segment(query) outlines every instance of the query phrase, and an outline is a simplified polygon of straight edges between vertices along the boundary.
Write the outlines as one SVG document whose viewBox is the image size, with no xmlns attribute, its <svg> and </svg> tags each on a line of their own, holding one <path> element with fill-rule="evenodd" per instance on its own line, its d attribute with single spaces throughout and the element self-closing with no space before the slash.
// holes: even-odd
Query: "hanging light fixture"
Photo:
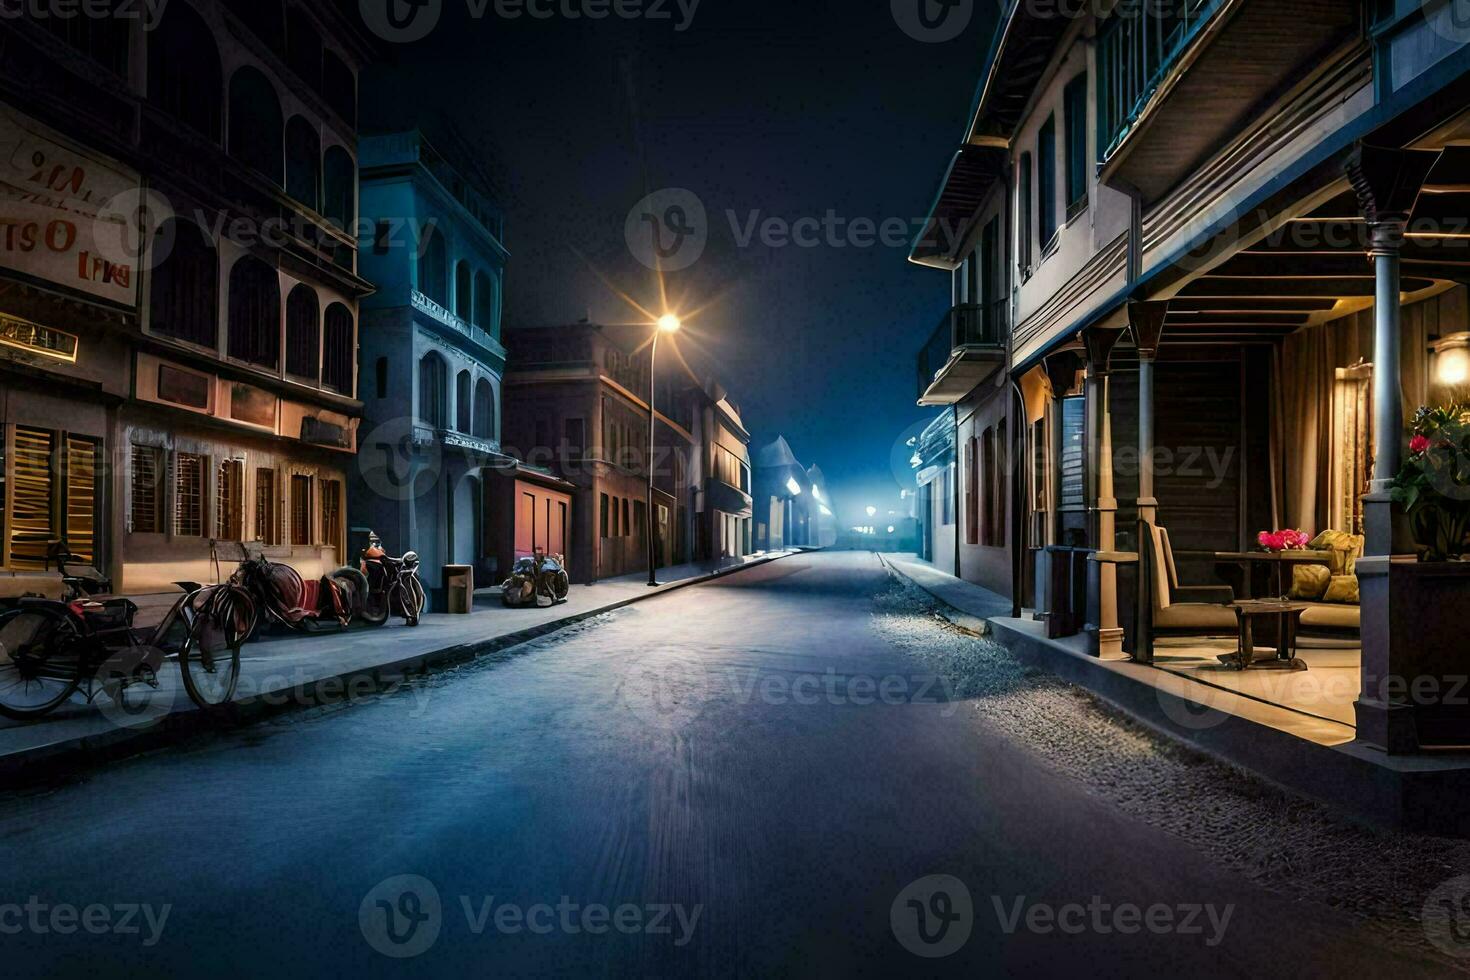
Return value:
<svg viewBox="0 0 1470 980">
<path fill-rule="evenodd" d="M 1448 387 L 1458 387 L 1470 382 L 1470 333 L 1462 332 L 1449 335 L 1434 341 L 1431 348 L 1435 355 L 1434 377 L 1438 384 Z"/>
</svg>

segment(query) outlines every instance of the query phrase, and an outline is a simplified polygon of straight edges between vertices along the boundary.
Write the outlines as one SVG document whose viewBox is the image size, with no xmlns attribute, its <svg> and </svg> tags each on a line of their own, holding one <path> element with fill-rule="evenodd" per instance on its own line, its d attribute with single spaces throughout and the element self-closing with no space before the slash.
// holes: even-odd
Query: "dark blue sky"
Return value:
<svg viewBox="0 0 1470 980">
<path fill-rule="evenodd" d="M 949 304 L 947 276 L 906 263 L 907 248 L 850 241 L 806 247 L 740 240 L 735 230 L 772 217 L 789 226 L 803 219 L 882 222 L 922 219 L 960 135 L 992 31 L 994 3 L 980 0 L 968 31 L 948 43 L 921 43 L 903 32 L 884 0 L 702 0 L 687 31 L 671 20 L 472 19 L 465 0 L 444 0 L 445 16 L 428 39 L 384 48 L 394 63 L 374 71 L 363 87 L 365 129 L 418 122 L 431 132 L 450 122 L 477 154 L 507 212 L 506 325 L 519 326 L 579 320 L 625 321 L 632 315 L 588 266 L 651 306 L 657 302 L 656 278 L 632 256 L 623 231 L 629 211 L 647 193 L 670 187 L 691 190 L 706 208 L 710 241 L 698 263 L 666 278 L 681 311 L 715 302 L 691 323 L 681 347 L 725 383 L 760 443 L 784 433 L 803 462 L 821 464 L 848 525 L 871 503 L 885 511 L 898 505 L 892 450 L 933 412 L 915 408 L 915 354 Z"/>
</svg>

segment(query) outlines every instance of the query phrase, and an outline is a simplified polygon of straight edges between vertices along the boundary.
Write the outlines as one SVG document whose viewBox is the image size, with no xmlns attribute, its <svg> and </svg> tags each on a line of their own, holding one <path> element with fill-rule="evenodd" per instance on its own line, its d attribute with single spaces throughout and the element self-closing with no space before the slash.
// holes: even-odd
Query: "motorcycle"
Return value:
<svg viewBox="0 0 1470 980">
<path fill-rule="evenodd" d="M 532 556 L 518 558 L 513 566 L 511 576 L 502 584 L 502 598 L 504 605 L 510 608 L 522 608 L 532 606 L 546 608 L 566 601 L 570 588 L 570 580 L 564 566 L 564 558 L 560 555 L 548 555 L 538 548 Z"/>
<path fill-rule="evenodd" d="M 243 558 L 228 584 L 244 590 L 253 600 L 259 615 L 253 629 L 246 635 L 257 636 L 263 626 L 277 625 L 296 632 L 308 633 L 345 630 L 360 618 L 369 589 L 365 574 L 356 568 L 342 567 L 318 580 L 307 582 L 293 567 L 272 562 L 262 554 L 253 555 L 242 545 Z"/>
<path fill-rule="evenodd" d="M 385 554 L 380 537 L 370 530 L 368 547 L 361 552 L 359 568 L 366 581 L 366 590 L 361 612 L 362 619 L 370 625 L 382 626 L 392 614 L 402 617 L 409 627 L 417 627 L 428 600 L 418 576 L 420 560 L 416 552 L 408 551 L 399 559 Z"/>
</svg>

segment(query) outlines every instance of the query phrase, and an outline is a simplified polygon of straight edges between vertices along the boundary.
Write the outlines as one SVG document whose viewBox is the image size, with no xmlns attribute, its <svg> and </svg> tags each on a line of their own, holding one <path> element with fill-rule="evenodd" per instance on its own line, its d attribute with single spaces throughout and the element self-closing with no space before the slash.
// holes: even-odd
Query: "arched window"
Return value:
<svg viewBox="0 0 1470 980">
<path fill-rule="evenodd" d="M 353 392 L 354 368 L 356 348 L 353 314 L 348 307 L 340 303 L 332 303 L 327 310 L 325 320 L 322 381 L 324 385 L 341 394 L 350 396 Z"/>
<path fill-rule="evenodd" d="M 248 256 L 236 262 L 230 273 L 229 292 L 228 352 L 230 357 L 274 370 L 279 368 L 281 311 L 280 289 L 277 271 L 255 257 Z"/>
<path fill-rule="evenodd" d="M 447 365 L 443 358 L 436 353 L 431 352 L 422 358 L 419 365 L 419 417 L 424 424 L 436 430 L 447 429 Z"/>
<path fill-rule="evenodd" d="M 222 105 L 222 71 L 217 46 L 208 27 L 192 8 L 184 4 L 175 4 L 161 19 L 154 30 L 148 33 L 148 98 L 153 105 L 194 129 L 216 144 L 221 140 Z"/>
<path fill-rule="evenodd" d="M 315 211 L 321 211 L 321 152 L 319 135 L 315 127 L 303 117 L 298 115 L 293 117 L 287 125 L 285 133 L 286 159 L 286 191 L 291 198 Z"/>
<path fill-rule="evenodd" d="M 467 433 L 471 431 L 472 413 L 471 395 L 472 387 L 472 375 L 467 369 L 459 373 L 456 379 L 456 431 Z"/>
<path fill-rule="evenodd" d="M 473 275 L 469 262 L 461 260 L 456 267 L 455 288 L 455 311 L 456 315 L 467 322 L 471 320 L 473 313 L 472 301 L 473 291 Z"/>
<path fill-rule="evenodd" d="M 286 58 L 288 66 L 315 91 L 321 92 L 323 43 L 320 34 L 311 18 L 299 7 L 291 6 L 287 15 L 286 32 Z"/>
<path fill-rule="evenodd" d="M 157 232 L 158 247 L 163 248 L 172 236 L 172 245 L 163 261 L 153 273 L 150 291 L 150 328 L 153 332 L 216 350 L 218 341 L 218 290 L 219 272 L 217 251 L 197 225 L 186 220 L 170 219 Z"/>
<path fill-rule="evenodd" d="M 293 288 L 287 297 L 286 310 L 286 372 L 291 375 L 316 382 L 320 374 L 320 323 L 319 302 L 315 290 L 303 283 Z"/>
<path fill-rule="evenodd" d="M 323 173 L 324 193 L 322 214 L 342 230 L 352 233 L 356 217 L 356 167 L 350 154 L 342 146 L 334 145 L 325 151 Z"/>
<path fill-rule="evenodd" d="M 275 89 L 263 74 L 253 68 L 243 67 L 231 77 L 229 104 L 229 153 L 242 163 L 259 171 L 278 185 L 282 184 L 284 167 L 282 113 Z"/>
<path fill-rule="evenodd" d="M 282 4 L 277 0 L 226 0 L 226 6 L 261 40 L 273 51 L 280 55 L 284 50 L 284 20 Z"/>
<path fill-rule="evenodd" d="M 488 379 L 481 378 L 477 383 L 475 393 L 473 434 L 477 437 L 489 440 L 494 439 L 495 417 L 495 408 L 493 388 Z"/>
<path fill-rule="evenodd" d="M 421 293 L 442 307 L 448 307 L 447 257 L 444 236 L 432 225 L 425 229 L 424 237 L 420 244 L 420 252 L 418 264 L 418 288 Z"/>
<path fill-rule="evenodd" d="M 487 273 L 480 271 L 475 276 L 473 323 L 488 332 L 494 334 L 494 292 L 493 281 Z"/>
<path fill-rule="evenodd" d="M 329 106 L 353 128 L 357 125 L 357 90 L 356 78 L 347 64 L 331 50 L 325 50 L 324 55 L 323 78 L 323 95 Z"/>
<path fill-rule="evenodd" d="M 381 400 L 387 397 L 389 382 L 389 361 L 387 357 L 379 357 L 376 362 L 375 374 L 376 388 L 376 397 Z"/>
</svg>

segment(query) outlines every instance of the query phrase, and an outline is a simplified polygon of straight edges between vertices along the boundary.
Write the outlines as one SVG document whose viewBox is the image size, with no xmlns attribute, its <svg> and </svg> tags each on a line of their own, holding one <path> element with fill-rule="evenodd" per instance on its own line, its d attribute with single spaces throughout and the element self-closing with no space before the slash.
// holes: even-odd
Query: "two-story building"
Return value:
<svg viewBox="0 0 1470 980">
<path fill-rule="evenodd" d="M 0 243 L 0 359 L 5 489 L 0 569 L 39 569 L 54 541 L 95 562 L 125 591 L 145 591 L 178 579 L 214 580 L 216 552 L 225 563 L 238 555 L 238 543 L 257 540 L 310 576 L 346 563 L 346 475 L 352 464 L 361 407 L 356 392 L 358 302 L 372 289 L 356 270 L 356 77 L 371 48 L 333 8 L 278 0 L 175 0 L 146 29 L 139 18 L 63 16 L 30 9 L 0 24 L 7 69 L 0 80 L 3 189 L 10 211 Z"/>
<path fill-rule="evenodd" d="M 687 388 L 682 394 L 694 445 L 695 466 L 691 469 L 691 500 L 686 512 L 692 524 L 691 557 L 699 561 L 742 558 L 752 550 L 751 523 L 753 516 L 752 471 L 749 447 L 751 437 L 742 420 L 738 407 L 719 383 L 711 381 Z"/>
<path fill-rule="evenodd" d="M 507 355 L 500 341 L 503 275 L 506 260 L 501 213 L 469 170 L 451 163 L 418 130 L 365 137 L 361 142 L 363 235 L 361 245 L 363 272 L 378 288 L 365 305 L 360 381 L 366 426 L 350 514 L 357 532 L 377 531 L 390 552 L 418 551 L 431 595 L 442 589 L 442 566 L 455 564 L 475 567 L 477 584 L 489 584 L 505 569 L 495 541 L 496 525 L 507 520 L 503 502 L 486 484 L 515 462 L 500 452 L 501 389 Z"/>
<path fill-rule="evenodd" d="M 1302 631 L 1334 638 L 1350 652 L 1306 663 L 1325 678 L 1338 669 L 1360 696 L 1297 707 L 1374 746 L 1399 747 L 1470 739 L 1470 718 L 1382 694 L 1384 677 L 1414 674 L 1411 646 L 1387 629 L 1389 580 L 1400 597 L 1415 590 L 1402 556 L 1415 550 L 1388 505 L 1387 488 L 1406 455 L 1406 420 L 1419 405 L 1449 404 L 1463 397 L 1470 250 L 1463 145 L 1470 136 L 1470 36 L 1456 3 L 1438 0 L 1179 0 L 1156 4 L 1006 6 L 965 126 L 911 260 L 950 274 L 953 307 L 919 356 L 920 404 L 944 407 L 923 459 L 932 551 L 953 551 L 956 573 L 1039 610 L 1059 630 L 1082 618 L 1091 650 L 1201 675 L 1217 658 L 1175 652 L 1155 660 L 1166 635 L 1234 637 L 1234 610 L 1186 601 L 1188 584 L 1217 584 L 1228 567 L 1256 565 L 1256 532 L 1283 527 L 1367 537 L 1337 601 L 1307 600 Z M 1260 591 L 1259 570 L 1231 577 L 1236 598 Z"/>
</svg>

